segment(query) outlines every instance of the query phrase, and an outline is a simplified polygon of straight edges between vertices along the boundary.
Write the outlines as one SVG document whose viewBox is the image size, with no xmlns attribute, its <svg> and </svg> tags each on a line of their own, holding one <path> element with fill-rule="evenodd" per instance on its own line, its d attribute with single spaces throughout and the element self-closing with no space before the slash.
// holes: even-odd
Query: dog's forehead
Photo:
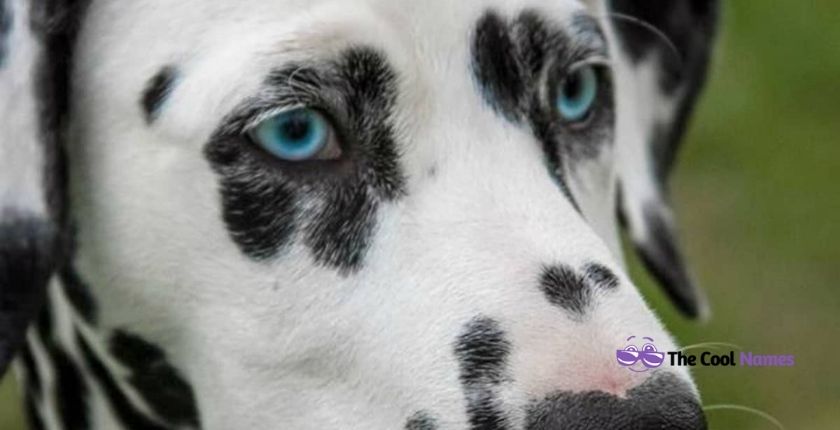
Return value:
<svg viewBox="0 0 840 430">
<path fill-rule="evenodd" d="M 434 0 L 420 2 L 403 0 L 283 0 L 279 1 L 247 0 L 240 1 L 220 0 L 173 2 L 158 0 L 143 0 L 126 4 L 119 2 L 94 2 L 95 20 L 107 20 L 106 28 L 116 29 L 112 34 L 97 35 L 105 39 L 142 39 L 146 48 L 196 57 L 232 45 L 252 54 L 267 55 L 273 51 L 289 54 L 297 52 L 310 57 L 316 50 L 325 51 L 359 43 L 389 47 L 416 54 L 414 58 L 445 53 L 464 53 L 464 43 L 474 34 L 476 24 L 487 11 L 492 10 L 503 16 L 513 16 L 525 10 L 534 11 L 548 21 L 568 24 L 588 9 L 577 0 L 523 0 L 507 1 L 493 0 L 462 2 Z"/>
</svg>

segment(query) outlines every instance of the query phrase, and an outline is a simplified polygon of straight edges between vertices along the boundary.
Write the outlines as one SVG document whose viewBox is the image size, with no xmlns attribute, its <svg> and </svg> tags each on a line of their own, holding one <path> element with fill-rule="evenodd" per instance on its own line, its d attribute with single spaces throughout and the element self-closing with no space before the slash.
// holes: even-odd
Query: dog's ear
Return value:
<svg viewBox="0 0 840 430">
<path fill-rule="evenodd" d="M 694 283 L 680 251 L 673 213 L 669 205 L 667 181 L 674 164 L 676 154 L 699 94 L 705 82 L 711 52 L 716 38 L 719 5 L 717 0 L 608 0 L 606 15 L 612 26 L 618 47 L 616 67 L 617 115 L 617 149 L 619 185 L 619 215 L 636 249 L 647 268 L 662 285 L 670 298 L 686 316 L 705 319 L 709 311 L 704 296 Z"/>
<path fill-rule="evenodd" d="M 74 0 L 0 0 L 0 377 L 24 340 L 27 328 L 42 306 L 47 284 L 60 263 L 66 246 L 66 167 L 63 144 L 69 101 L 69 65 L 81 2 Z"/>
</svg>

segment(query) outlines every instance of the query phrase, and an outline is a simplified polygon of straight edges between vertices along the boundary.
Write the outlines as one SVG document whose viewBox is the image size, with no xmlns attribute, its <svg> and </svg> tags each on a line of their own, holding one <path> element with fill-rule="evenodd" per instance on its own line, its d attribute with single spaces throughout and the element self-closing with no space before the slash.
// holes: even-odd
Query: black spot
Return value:
<svg viewBox="0 0 840 430">
<path fill-rule="evenodd" d="M 455 352 L 461 371 L 461 381 L 465 384 L 486 383 L 497 384 L 501 383 L 503 378 L 507 359 L 509 355 L 511 347 L 498 323 L 494 320 L 484 317 L 478 317 L 467 324 L 455 345 Z"/>
<path fill-rule="evenodd" d="M 71 267 L 64 267 L 60 272 L 60 276 L 62 287 L 69 302 L 80 316 L 81 316 L 90 324 L 95 324 L 97 315 L 97 306 L 91 295 L 89 286 L 81 278 L 77 271 Z"/>
<path fill-rule="evenodd" d="M 3 221 L 0 225 L 0 375 L 4 374 L 8 364 L 24 341 L 26 330 L 31 320 L 35 318 L 44 301 L 46 286 L 55 263 L 54 246 L 56 235 L 54 230 L 49 222 L 32 216 L 3 211 L 0 215 Z"/>
<path fill-rule="evenodd" d="M 200 427 L 194 394 L 191 387 L 180 374 L 167 360 L 165 353 L 158 347 L 149 343 L 135 335 L 120 331 L 115 331 L 110 340 L 109 350 L 114 358 L 118 360 L 132 372 L 128 380 L 156 414 L 169 424 L 180 426 Z"/>
<path fill-rule="evenodd" d="M 687 270 L 684 259 L 677 245 L 677 235 L 664 216 L 655 206 L 647 205 L 644 210 L 644 221 L 649 233 L 645 241 L 636 245 L 637 251 L 646 267 L 654 277 L 664 288 L 667 295 L 680 311 L 689 317 L 695 318 L 700 315 L 705 304 L 704 299 Z"/>
<path fill-rule="evenodd" d="M 486 317 L 478 317 L 468 323 L 455 343 L 454 350 L 460 369 L 460 378 L 467 402 L 467 413 L 472 430 L 500 430 L 509 428 L 509 419 L 503 411 L 496 390 L 507 378 L 506 368 L 512 345 L 506 338 L 504 332 L 496 321 Z"/>
<path fill-rule="evenodd" d="M 11 5 L 7 4 L 9 0 L 0 0 L 0 68 L 2 68 L 5 64 L 8 53 L 7 51 L 9 48 L 7 41 L 8 37 L 11 33 L 13 22 L 13 12 L 11 9 Z"/>
<path fill-rule="evenodd" d="M 585 276 L 577 273 L 574 269 L 562 264 L 544 267 L 543 272 L 540 277 L 539 284 L 541 289 L 552 304 L 563 308 L 570 312 L 574 317 L 579 318 L 583 316 L 586 310 L 591 304 L 595 288 L 610 290 L 617 288 L 618 281 L 613 273 L 601 265 L 591 264 L 584 268 Z"/>
<path fill-rule="evenodd" d="M 141 107 L 144 113 L 147 123 L 151 123 L 157 118 L 159 111 L 172 89 L 178 74 L 177 70 L 171 66 L 167 66 L 163 68 L 149 80 L 142 94 L 141 101 Z"/>
<path fill-rule="evenodd" d="M 345 51 L 337 60 L 318 65 L 291 65 L 270 75 L 266 83 L 268 89 L 236 110 L 219 129 L 206 147 L 206 155 L 221 178 L 223 217 L 233 240 L 245 254 L 254 259 L 262 260 L 275 257 L 298 236 L 309 248 L 315 261 L 346 274 L 358 270 L 361 266 L 375 229 L 377 211 L 381 204 L 399 198 L 404 192 L 404 177 L 400 169 L 391 118 L 396 97 L 396 76 L 381 54 L 369 48 L 355 48 Z M 278 159 L 261 150 L 247 138 L 246 127 L 252 120 L 267 111 L 279 107 L 301 104 L 320 109 L 333 123 L 342 145 L 342 160 L 290 162 Z"/>
<path fill-rule="evenodd" d="M 438 426 L 436 420 L 430 416 L 427 412 L 420 411 L 411 416 L 408 420 L 405 426 L 405 430 L 437 430 Z"/>
<path fill-rule="evenodd" d="M 542 400 L 534 402 L 528 409 L 525 430 L 583 429 L 639 429 L 705 430 L 707 426 L 702 410 L 688 383 L 669 373 L 659 372 L 641 385 L 628 391 L 625 399 L 599 391 L 577 393 L 563 392 L 552 394 Z"/>
<path fill-rule="evenodd" d="M 619 281 L 617 277 L 609 268 L 597 263 L 591 263 L 586 266 L 584 270 L 588 279 L 593 282 L 597 286 L 607 289 L 616 289 L 619 285 Z"/>
<path fill-rule="evenodd" d="M 55 374 L 55 383 L 57 407 L 62 423 L 62 428 L 69 430 L 88 430 L 90 426 L 90 420 L 88 415 L 87 400 L 88 387 L 82 378 L 79 368 L 66 352 L 53 342 L 44 341 L 48 354 L 52 360 L 52 364 Z"/>
<path fill-rule="evenodd" d="M 115 381 L 114 377 L 102 362 L 84 338 L 77 333 L 76 339 L 83 357 L 92 375 L 101 387 L 116 417 L 128 428 L 135 430 L 166 430 L 166 427 L 160 425 L 144 415 L 132 404 Z"/>
</svg>

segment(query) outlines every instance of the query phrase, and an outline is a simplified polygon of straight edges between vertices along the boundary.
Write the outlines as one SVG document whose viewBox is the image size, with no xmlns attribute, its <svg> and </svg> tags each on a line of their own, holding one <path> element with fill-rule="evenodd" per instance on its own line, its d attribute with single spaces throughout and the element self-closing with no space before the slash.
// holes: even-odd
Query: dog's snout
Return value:
<svg viewBox="0 0 840 430">
<path fill-rule="evenodd" d="M 623 398 L 599 391 L 573 393 L 569 392 L 555 393 L 532 405 L 528 419 L 527 430 L 550 430 L 554 429 L 577 430 L 610 429 L 635 430 L 661 429 L 680 430 L 698 430 L 707 428 L 705 417 L 697 397 L 689 384 L 671 373 L 658 373 L 639 386 L 627 392 L 627 396 Z"/>
</svg>

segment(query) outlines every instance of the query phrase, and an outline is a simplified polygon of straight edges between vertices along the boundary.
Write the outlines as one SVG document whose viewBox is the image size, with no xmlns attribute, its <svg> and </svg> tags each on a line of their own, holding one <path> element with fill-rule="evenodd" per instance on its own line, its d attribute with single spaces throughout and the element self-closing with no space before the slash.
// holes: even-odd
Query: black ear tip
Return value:
<svg viewBox="0 0 840 430">
<path fill-rule="evenodd" d="M 9 363 L 24 340 L 27 327 L 40 308 L 49 278 L 53 270 L 55 243 L 57 237 L 51 223 L 44 219 L 6 212 L 1 214 L 3 219 L 0 223 L 0 376 L 3 375 Z"/>
<path fill-rule="evenodd" d="M 678 237 L 672 225 L 670 212 L 665 205 L 648 205 L 644 212 L 644 222 L 646 233 L 644 238 L 636 241 L 636 248 L 644 264 L 655 279 L 661 284 L 669 298 L 682 314 L 692 319 L 704 321 L 709 318 L 710 310 L 705 296 L 697 286 L 688 270 L 678 244 Z"/>
<path fill-rule="evenodd" d="M 669 298 L 683 315 L 694 320 L 706 321 L 709 317 L 710 311 L 706 298 L 701 289 L 697 287 L 688 269 L 679 247 L 679 240 L 672 221 L 669 208 L 664 204 L 648 204 L 644 210 L 643 221 L 645 233 L 642 238 L 634 241 L 637 251 L 647 269 L 663 288 Z"/>
<path fill-rule="evenodd" d="M 672 240 L 664 242 L 651 242 L 638 246 L 637 250 L 644 264 L 650 273 L 663 288 L 669 298 L 683 315 L 691 319 L 703 322 L 708 320 L 710 316 L 710 310 L 705 296 L 688 272 L 681 256 Z"/>
</svg>

